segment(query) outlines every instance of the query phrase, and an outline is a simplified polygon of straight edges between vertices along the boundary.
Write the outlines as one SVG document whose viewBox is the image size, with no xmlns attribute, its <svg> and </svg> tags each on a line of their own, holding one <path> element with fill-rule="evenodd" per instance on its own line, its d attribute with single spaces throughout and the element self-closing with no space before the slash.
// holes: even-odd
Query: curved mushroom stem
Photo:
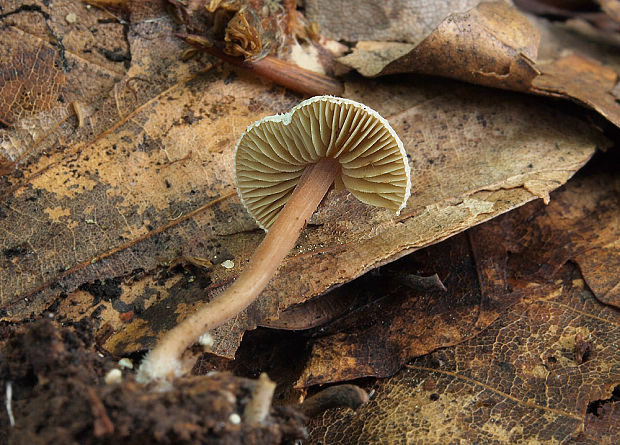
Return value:
<svg viewBox="0 0 620 445">
<path fill-rule="evenodd" d="M 229 288 L 165 334 L 155 348 L 149 352 L 141 364 L 138 373 L 138 380 L 143 382 L 179 376 L 185 373 L 180 359 L 184 351 L 190 346 L 204 333 L 220 325 L 243 310 L 255 300 L 271 279 L 283 259 L 295 244 L 303 227 L 316 209 L 341 169 L 338 160 L 325 158 L 308 167 L 280 214 L 251 258 L 247 267 Z"/>
</svg>

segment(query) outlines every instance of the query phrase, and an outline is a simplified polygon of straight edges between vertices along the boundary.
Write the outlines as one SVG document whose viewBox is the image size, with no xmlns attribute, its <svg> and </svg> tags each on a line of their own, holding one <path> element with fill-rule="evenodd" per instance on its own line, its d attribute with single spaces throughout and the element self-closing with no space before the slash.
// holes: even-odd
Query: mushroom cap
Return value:
<svg viewBox="0 0 620 445">
<path fill-rule="evenodd" d="M 250 125 L 240 138 L 235 151 L 235 175 L 237 190 L 242 202 L 261 228 L 267 230 L 273 223 L 288 200 L 307 166 L 313 164 L 323 157 L 337 159 L 341 165 L 341 171 L 335 182 L 337 189 L 345 188 L 361 201 L 365 203 L 394 210 L 398 214 L 404 207 L 410 194 L 410 169 L 402 142 L 387 121 L 375 111 L 360 103 L 347 99 L 328 96 L 317 96 L 302 102 L 287 113 L 266 117 Z"/>
</svg>

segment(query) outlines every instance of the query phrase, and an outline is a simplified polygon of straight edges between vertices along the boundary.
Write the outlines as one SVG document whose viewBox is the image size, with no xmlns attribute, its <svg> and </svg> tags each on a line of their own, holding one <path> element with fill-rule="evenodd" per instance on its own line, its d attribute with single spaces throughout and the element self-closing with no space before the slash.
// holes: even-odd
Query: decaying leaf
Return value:
<svg viewBox="0 0 620 445">
<path fill-rule="evenodd" d="M 353 4 L 346 0 L 305 0 L 304 4 L 306 18 L 319 24 L 322 35 L 331 39 L 351 42 L 362 41 L 385 41 L 404 42 L 416 45 L 428 37 L 445 18 L 452 14 L 464 13 L 479 4 L 481 0 L 454 0 L 438 2 L 430 0 L 386 0 L 379 2 L 372 0 L 359 0 Z"/>
<path fill-rule="evenodd" d="M 339 320 L 322 328 L 313 344 L 310 359 L 297 385 L 301 387 L 369 376 L 389 376 L 410 359 L 443 347 L 459 343 L 478 334 L 491 323 L 508 307 L 525 297 L 537 287 L 544 287 L 553 281 L 557 272 L 570 260 L 576 261 L 596 297 L 604 303 L 618 307 L 620 275 L 618 266 L 620 231 L 617 218 L 620 213 L 620 181 L 606 173 L 571 180 L 561 191 L 555 192 L 548 207 L 539 202 L 529 204 L 440 244 L 408 256 L 388 266 L 377 274 L 363 277 L 324 296 L 323 300 L 353 295 L 370 302 Z M 428 274 L 437 272 L 448 290 L 413 291 L 398 278 L 412 272 Z"/>
<path fill-rule="evenodd" d="M 617 344 L 619 335 L 617 310 L 599 303 L 589 291 L 576 268 L 568 264 L 559 270 L 551 286 L 537 286 L 529 290 L 527 298 L 506 311 L 479 336 L 460 345 L 438 351 L 413 361 L 394 377 L 379 381 L 372 386 L 374 397 L 354 414 L 344 410 L 330 410 L 312 424 L 310 442 L 353 444 L 414 442 L 445 443 L 457 442 L 550 443 L 571 440 L 577 443 L 613 443 L 617 428 L 617 404 L 612 395 L 620 380 Z M 579 335 L 592 345 L 592 353 L 580 364 L 575 359 L 576 339 Z"/>
<path fill-rule="evenodd" d="M 287 110 L 298 99 L 238 77 L 220 81 L 219 75 L 191 79 L 160 94 L 79 153 L 80 164 L 62 158 L 11 197 L 4 208 L 3 228 L 10 234 L 4 241 L 2 292 L 3 307 L 13 319 L 44 309 L 60 291 L 71 292 L 83 283 L 128 276 L 136 269 L 150 271 L 180 255 L 205 258 L 216 265 L 208 271 L 209 287 L 215 291 L 233 279 L 263 236 L 239 204 L 232 182 L 232 146 L 247 124 L 264 115 Z M 367 103 L 388 116 L 412 158 L 415 186 L 409 204 L 397 220 L 389 212 L 368 208 L 345 193 L 331 193 L 324 208 L 317 213 L 300 239 L 300 244 L 261 299 L 220 340 L 233 345 L 245 330 L 264 318 L 276 318 L 281 309 L 309 299 L 380 264 L 447 237 L 547 193 L 567 180 L 591 155 L 599 139 L 575 120 L 516 96 L 442 82 L 425 85 L 398 83 L 388 86 L 351 83 L 347 96 Z M 157 334 L 147 326 L 171 326 L 205 297 L 189 283 L 192 303 L 174 293 L 161 296 L 169 310 L 149 313 L 147 304 L 128 328 L 109 341 L 148 348 Z M 33 232 L 16 232 L 10 228 L 28 224 Z M 233 259 L 235 266 L 228 270 L 219 264 L 226 259 Z M 113 347 L 114 353 L 129 352 Z M 234 348 L 223 352 L 231 356 Z"/>
<path fill-rule="evenodd" d="M 604 12 L 613 20 L 620 25 L 620 2 L 617 0 L 597 0 L 601 7 Z"/>
<path fill-rule="evenodd" d="M 22 118 L 30 116 L 35 113 L 50 110 L 58 100 L 60 95 L 63 91 L 66 80 L 60 68 L 56 66 L 56 54 L 54 50 L 46 46 L 42 46 L 30 52 L 19 51 L 11 57 L 10 53 L 6 54 L 7 60 L 0 68 L 0 122 L 8 126 L 13 124 Z"/>
<path fill-rule="evenodd" d="M 338 300 L 355 295 L 358 300 L 357 307 L 347 315 L 321 327 L 312 343 L 312 351 L 303 373 L 296 384 L 300 387 L 350 380 L 367 376 L 386 377 L 392 375 L 408 360 L 440 348 L 458 344 L 480 333 L 508 307 L 521 299 L 521 292 L 513 292 L 507 287 L 487 288 L 480 281 L 476 262 L 478 258 L 472 251 L 471 241 L 466 234 L 459 234 L 439 244 L 414 253 L 373 273 L 358 279 L 324 296 Z M 407 282 L 407 275 L 411 273 L 429 274 L 434 272 L 440 276 L 448 291 L 413 289 Z"/>
<path fill-rule="evenodd" d="M 571 54 L 576 54 L 589 57 L 616 71 L 620 71 L 620 53 L 617 48 L 620 44 L 620 34 L 603 32 L 586 21 L 578 19 L 569 20 L 565 22 L 550 21 L 540 17 L 528 16 L 528 18 L 541 33 L 541 39 L 538 52 L 538 58 L 542 61 L 549 61 L 556 60 Z"/>
<path fill-rule="evenodd" d="M 617 99 L 612 92 L 618 81 L 618 75 L 615 71 L 604 66 L 597 62 L 578 55 L 570 55 L 552 62 L 538 64 L 542 74 L 532 81 L 532 91 L 559 97 L 570 97 L 595 110 L 614 124 L 620 125 L 620 107 Z"/>
<path fill-rule="evenodd" d="M 233 280 L 263 236 L 240 205 L 233 186 L 232 153 L 235 141 L 248 124 L 268 114 L 286 111 L 300 99 L 239 72 L 209 72 L 201 75 L 198 65 L 181 63 L 182 44 L 174 36 L 174 24 L 163 9 L 142 2 L 132 11 L 128 34 L 132 62 L 125 76 L 115 84 L 110 97 L 92 116 L 93 125 L 85 125 L 83 142 L 32 160 L 1 205 L 2 227 L 0 298 L 4 318 L 16 320 L 44 311 L 61 294 L 76 305 L 69 314 L 98 312 L 108 339 L 106 346 L 118 354 L 148 347 L 159 334 Z M 349 83 L 345 95 L 365 103 L 387 116 L 404 142 L 411 159 L 415 185 L 409 205 L 397 220 L 389 212 L 367 208 L 343 192 L 329 194 L 325 207 L 316 214 L 294 251 L 260 301 L 217 332 L 216 352 L 231 357 L 244 330 L 263 320 L 276 319 L 282 309 L 309 299 L 405 253 L 436 242 L 536 198 L 543 197 L 563 183 L 590 158 L 600 138 L 583 124 L 538 102 L 509 94 L 432 80 L 413 85 L 406 77 L 388 85 L 369 82 Z M 161 280 L 156 273 L 180 257 L 204 258 L 211 266 L 192 275 L 176 272 Z M 92 291 L 115 282 L 113 295 L 99 299 L 83 287 L 90 285 Z M 226 259 L 234 262 L 232 269 L 221 266 Z"/>
<path fill-rule="evenodd" d="M 337 59 L 342 63 L 354 67 L 363 75 L 372 77 L 380 75 L 415 71 L 420 73 L 440 75 L 483 85 L 520 90 L 526 89 L 539 72 L 533 67 L 540 35 L 521 13 L 504 2 L 484 2 L 467 12 L 451 14 L 436 27 L 425 39 L 418 43 L 376 42 L 359 42 L 352 53 Z"/>
<path fill-rule="evenodd" d="M 434 151 L 426 152 L 420 139 L 426 135 L 412 132 L 413 128 L 408 122 L 418 122 L 419 128 L 442 126 L 441 121 L 448 122 L 481 110 L 482 103 L 491 104 L 481 97 L 476 99 L 465 89 L 447 97 L 439 97 L 414 110 L 400 112 L 392 123 L 404 139 L 407 147 L 417 147 L 411 153 L 414 160 L 414 171 L 417 176 L 416 198 L 410 216 L 403 216 L 403 225 L 381 219 L 389 216 L 357 204 L 348 195 L 334 194 L 327 207 L 320 211 L 300 243 L 297 255 L 290 258 L 280 271 L 280 279 L 273 282 L 263 295 L 263 299 L 249 313 L 250 320 L 238 319 L 235 330 L 228 326 L 217 331 L 215 351 L 231 356 L 234 350 L 220 347 L 219 343 L 230 345 L 230 339 L 240 340 L 243 331 L 264 318 L 276 318 L 279 310 L 308 299 L 322 292 L 328 287 L 356 276 L 391 257 L 401 256 L 403 250 L 416 248 L 414 243 L 429 244 L 427 240 L 445 238 L 445 230 L 459 231 L 494 214 L 498 205 L 507 209 L 524 193 L 532 198 L 532 191 L 537 194 L 555 180 L 547 176 L 529 176 L 526 190 L 508 182 L 509 191 L 495 184 L 502 183 L 500 168 L 516 167 L 510 160 L 505 164 L 497 159 L 484 172 L 485 177 L 456 175 L 447 173 L 440 189 L 430 186 L 439 182 L 432 170 L 439 167 L 446 172 L 467 165 L 462 156 L 476 156 L 479 166 L 482 154 L 477 155 L 481 140 L 473 134 L 466 145 L 460 135 L 449 135 L 441 141 L 442 147 L 456 147 L 456 138 L 464 149 L 457 148 L 460 157 L 448 157 Z M 194 306 L 187 306 L 186 297 L 176 297 L 173 292 L 166 301 L 170 314 L 165 322 L 153 320 L 153 316 L 162 317 L 166 313 L 145 311 L 128 328 L 109 340 L 108 347 L 118 353 L 150 346 L 154 332 L 148 327 L 171 326 Z M 241 246 L 233 244 L 234 240 L 230 237 L 223 242 L 224 252 L 214 252 L 219 262 L 229 258 L 234 259 L 235 268 L 229 271 L 218 265 L 211 269 L 209 289 L 215 290 L 228 283 L 261 238 L 261 233 L 248 232 L 237 234 Z M 458 204 L 441 205 L 437 208 L 424 203 L 439 202 L 469 188 L 475 180 L 490 185 L 491 191 L 479 191 Z M 501 124 L 475 118 L 462 125 L 471 125 L 475 132 Z M 525 172 L 534 169 L 535 164 L 549 158 L 546 149 L 537 162 L 532 152 L 523 166 Z M 363 235 L 365 228 L 364 219 L 375 226 L 373 236 Z M 506 104 L 506 109 L 520 116 L 524 114 L 515 103 Z M 381 99 L 381 91 L 376 90 L 367 102 L 372 105 Z M 366 91 L 363 83 L 358 89 L 351 87 L 351 95 L 359 99 L 357 91 Z M 455 107 L 456 96 L 465 108 Z M 297 277 L 312 277 L 302 283 Z M 410 94 L 416 94 L 417 89 L 409 87 Z M 546 133 L 553 123 L 544 124 Z M 510 180 L 519 182 L 525 179 L 518 177 Z M 523 130 L 518 134 L 528 134 L 531 130 Z M 379 224 L 386 224 L 386 229 L 376 227 Z M 499 175 L 493 180 L 487 175 Z M 494 112 L 484 113 L 489 118 Z M 497 133 L 501 141 L 506 139 Z M 513 150 L 509 157 L 516 156 Z"/>
<path fill-rule="evenodd" d="M 401 23 L 396 17 L 374 14 L 361 15 L 356 23 L 357 29 L 365 29 L 376 20 L 384 20 L 384 27 L 378 31 L 360 35 L 353 51 L 337 60 L 366 76 L 371 77 L 396 73 L 411 72 L 444 76 L 482 85 L 571 99 L 596 110 L 616 126 L 620 126 L 620 106 L 611 91 L 618 82 L 618 72 L 586 57 L 597 57 L 598 49 L 595 54 L 559 55 L 552 60 L 538 58 L 538 49 L 547 43 L 540 41 L 540 34 L 547 36 L 543 21 L 534 19 L 530 21 L 509 2 L 502 1 L 480 2 L 476 7 L 463 11 L 463 2 L 456 1 L 449 4 L 443 13 L 445 18 L 425 33 L 399 38 L 393 32 L 381 33 Z M 323 27 L 324 32 L 332 38 L 345 40 L 349 37 L 348 28 L 335 25 L 326 15 L 318 14 L 315 18 Z M 411 0 L 406 3 L 408 9 L 424 9 L 427 1 Z M 326 1 L 317 0 L 310 2 L 309 12 Z M 328 2 L 336 4 L 332 8 L 343 7 L 343 2 Z M 563 42 L 565 49 L 571 49 L 570 42 Z"/>
<path fill-rule="evenodd" d="M 117 58 L 127 54 L 127 43 L 124 37 L 122 24 L 115 22 L 100 24 L 111 17 L 102 11 L 86 8 L 86 4 L 70 1 L 59 1 L 50 6 L 49 2 L 35 1 L 28 3 L 13 0 L 4 2 L 0 20 L 2 31 L 0 38 L 0 75 L 2 86 L 0 90 L 0 120 L 10 126 L 0 129 L 0 157 L 20 173 L 4 178 L 3 187 L 10 187 L 23 182 L 26 171 L 22 170 L 26 161 L 38 158 L 40 154 L 65 149 L 68 145 L 90 139 L 96 123 L 89 119 L 84 129 L 76 130 L 77 120 L 72 103 L 78 101 L 98 107 L 115 84 L 125 73 L 124 58 Z M 44 168 L 45 161 L 40 159 L 39 169 Z M 67 22 L 67 15 L 73 19 Z"/>
</svg>

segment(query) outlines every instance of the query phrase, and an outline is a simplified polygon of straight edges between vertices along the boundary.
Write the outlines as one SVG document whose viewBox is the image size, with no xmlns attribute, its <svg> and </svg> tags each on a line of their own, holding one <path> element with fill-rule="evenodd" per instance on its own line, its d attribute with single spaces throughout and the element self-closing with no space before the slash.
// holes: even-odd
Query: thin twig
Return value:
<svg viewBox="0 0 620 445">
<path fill-rule="evenodd" d="M 287 88 L 302 94 L 311 96 L 320 95 L 327 95 L 342 96 L 344 89 L 342 83 L 331 77 L 305 69 L 272 56 L 266 56 L 259 60 L 245 60 L 239 57 L 234 57 L 226 54 L 202 36 L 187 34 L 175 34 L 180 38 L 192 46 L 233 65 L 238 66 Z"/>
</svg>

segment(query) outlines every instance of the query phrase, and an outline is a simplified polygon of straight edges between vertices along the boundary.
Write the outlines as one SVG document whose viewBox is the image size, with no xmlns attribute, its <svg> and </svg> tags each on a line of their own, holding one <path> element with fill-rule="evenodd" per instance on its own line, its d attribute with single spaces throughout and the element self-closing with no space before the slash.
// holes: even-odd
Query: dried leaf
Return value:
<svg viewBox="0 0 620 445">
<path fill-rule="evenodd" d="M 620 25 L 620 1 L 616 0 L 597 0 L 601 7 L 604 12 L 613 20 Z"/>
<path fill-rule="evenodd" d="M 486 270 L 478 271 L 474 253 L 467 235 L 461 234 L 441 243 L 410 255 L 373 273 L 358 279 L 326 295 L 336 300 L 354 295 L 363 303 L 348 315 L 320 328 L 312 345 L 312 351 L 303 373 L 295 385 L 301 387 L 350 380 L 368 376 L 385 377 L 392 375 L 411 358 L 426 354 L 439 348 L 455 345 L 476 336 L 511 305 L 519 301 L 522 296 L 520 292 L 511 292 L 509 288 L 486 288 L 479 278 Z M 447 290 L 412 290 L 406 281 L 407 274 L 412 272 L 427 274 L 434 272 L 442 277 Z M 498 240 L 492 239 L 488 244 L 495 244 Z M 490 267 L 493 262 L 486 258 Z"/>
<path fill-rule="evenodd" d="M 16 318 L 41 309 L 57 294 L 57 285 L 67 293 L 86 282 L 128 276 L 137 267 L 149 272 L 180 254 L 208 259 L 215 265 L 208 273 L 211 288 L 215 290 L 232 281 L 262 237 L 240 206 L 233 187 L 231 166 L 233 143 L 248 123 L 264 115 L 288 109 L 296 100 L 239 78 L 225 81 L 208 78 L 188 80 L 148 103 L 82 151 L 80 164 L 68 169 L 69 161 L 61 161 L 30 181 L 29 188 L 14 193 L 1 224 L 12 234 L 4 243 L 2 291 L 4 309 Z M 584 126 L 539 104 L 528 105 L 520 98 L 506 94 L 489 96 L 487 91 L 452 85 L 446 94 L 436 92 L 447 86 L 443 81 L 433 87 L 396 85 L 386 86 L 350 85 L 349 96 L 392 113 L 390 120 L 412 157 L 415 187 L 408 207 L 396 221 L 387 211 L 369 208 L 353 200 L 347 193 L 332 193 L 300 240 L 299 249 L 287 260 L 261 300 L 236 322 L 234 331 L 227 325 L 220 340 L 230 346 L 222 353 L 233 355 L 232 346 L 245 330 L 264 318 L 276 318 L 281 309 L 305 301 L 382 263 L 449 236 L 546 193 L 561 184 L 590 157 L 598 140 Z M 157 332 L 150 331 L 147 326 L 171 326 L 203 298 L 196 283 L 188 283 L 188 294 L 168 295 L 169 311 L 147 309 L 133 319 L 130 327 L 109 341 L 148 348 Z M 10 229 L 28 223 L 37 237 Z M 218 265 L 226 259 L 234 259 L 235 267 L 229 270 Z M 382 98 L 396 96 L 394 102 Z"/>
<path fill-rule="evenodd" d="M 566 264 L 558 273 L 552 286 L 538 286 L 530 290 L 527 299 L 505 312 L 480 336 L 455 347 L 441 350 L 415 360 L 394 377 L 373 384 L 374 398 L 352 415 L 350 411 L 330 410 L 311 424 L 309 443 L 394 443 L 413 441 L 436 443 L 468 442 L 529 443 L 556 443 L 569 440 L 578 443 L 613 443 L 617 428 L 617 403 L 611 395 L 620 379 L 617 349 L 611 346 L 618 343 L 618 311 L 599 303 L 592 295 L 574 267 Z M 575 361 L 575 337 L 580 334 L 592 344 L 593 352 L 587 360 L 580 364 Z"/>
<path fill-rule="evenodd" d="M 0 128 L 0 159 L 15 170 L 26 161 L 38 158 L 40 154 L 64 149 L 70 144 L 90 139 L 97 124 L 90 117 L 85 128 L 76 130 L 77 120 L 72 103 L 78 101 L 98 108 L 115 83 L 119 81 L 126 71 L 123 61 L 115 61 L 113 55 L 127 54 L 127 43 L 124 37 L 122 24 L 116 22 L 101 24 L 111 18 L 105 12 L 94 9 L 87 10 L 82 3 L 65 0 L 58 1 L 51 5 L 44 1 L 33 1 L 26 5 L 19 1 L 10 0 L 3 3 L 3 11 L 0 15 L 2 30 L 0 37 L 0 74 L 4 84 L 0 90 L 0 121 L 10 124 L 10 128 Z M 8 188 L 24 182 L 24 170 L 4 180 L 2 188 Z M 42 158 L 37 168 L 42 169 L 47 164 Z M 67 21 L 69 15 L 76 20 Z"/>
<path fill-rule="evenodd" d="M 0 89 L 0 121 L 6 125 L 12 125 L 17 121 L 24 117 L 30 116 L 35 113 L 48 110 L 54 106 L 63 90 L 66 79 L 61 70 L 56 65 L 56 54 L 52 48 L 42 46 L 31 52 L 19 52 L 0 66 L 0 79 L 2 87 Z"/>
<path fill-rule="evenodd" d="M 619 254 L 620 229 L 617 216 L 620 212 L 620 181 L 608 173 L 597 172 L 585 178 L 574 179 L 561 190 L 554 193 L 550 205 L 544 206 L 539 202 L 529 204 L 440 244 L 403 258 L 375 276 L 363 277 L 324 296 L 324 300 L 354 295 L 370 303 L 357 309 L 344 318 L 322 328 L 313 344 L 310 359 L 297 385 L 302 387 L 370 376 L 388 377 L 410 359 L 469 339 L 478 334 L 491 323 L 508 307 L 526 297 L 536 287 L 544 287 L 553 282 L 558 271 L 569 261 L 576 261 L 595 295 L 602 303 L 619 307 L 620 289 Z M 411 291 L 397 275 L 405 275 L 409 270 L 426 274 L 437 272 L 449 291 Z"/>
<path fill-rule="evenodd" d="M 620 45 L 620 34 L 603 32 L 584 20 L 576 19 L 564 22 L 550 21 L 540 17 L 527 16 L 528 18 L 541 33 L 541 40 L 538 52 L 538 58 L 542 61 L 556 60 L 571 54 L 585 55 L 618 72 L 620 71 L 620 53 L 617 49 Z"/>
<path fill-rule="evenodd" d="M 305 14 L 309 20 L 319 24 L 321 33 L 327 38 L 351 42 L 362 41 L 385 41 L 404 42 L 417 45 L 430 35 L 443 20 L 450 15 L 464 13 L 479 4 L 481 0 L 455 0 L 436 2 L 429 0 L 385 0 L 381 2 L 370 0 L 359 0 L 354 4 L 345 0 L 305 0 Z"/>
<path fill-rule="evenodd" d="M 521 13 L 504 2 L 483 2 L 475 8 L 463 13 L 455 12 L 442 21 L 428 37 L 419 43 L 373 42 L 358 42 L 352 54 L 341 57 L 339 61 L 358 70 L 364 76 L 374 76 L 414 71 L 415 72 L 445 76 L 483 85 L 520 90 L 526 89 L 538 72 L 533 66 L 539 41 L 539 34 Z"/>
<path fill-rule="evenodd" d="M 570 55 L 552 62 L 536 64 L 541 71 L 541 75 L 534 79 L 532 83 L 532 92 L 554 96 L 573 98 L 595 110 L 613 123 L 620 126 L 620 106 L 612 91 L 618 81 L 618 75 L 615 71 L 604 66 L 597 62 L 578 55 Z"/>
<path fill-rule="evenodd" d="M 174 24 L 165 14 L 156 19 L 133 20 L 128 31 L 132 63 L 126 76 L 114 86 L 111 109 L 104 106 L 92 116 L 99 122 L 89 140 L 33 161 L 2 203 L 0 225 L 6 234 L 2 240 L 0 304 L 7 318 L 18 319 L 43 311 L 62 293 L 77 305 L 70 313 L 98 314 L 108 335 L 123 327 L 105 343 L 116 354 L 151 346 L 155 337 L 233 280 L 263 236 L 240 205 L 233 187 L 232 155 L 235 142 L 250 121 L 288 109 L 300 99 L 259 83 L 243 74 L 214 72 L 201 75 L 196 65 L 180 63 L 181 45 L 173 34 Z M 217 332 L 215 351 L 231 357 L 243 332 L 264 320 L 277 318 L 281 309 L 306 301 L 383 263 L 454 234 L 547 193 L 564 182 L 589 159 L 600 138 L 581 123 L 539 103 L 511 95 L 432 80 L 414 86 L 406 78 L 392 84 L 350 83 L 346 95 L 366 103 L 390 118 L 412 158 L 415 188 L 408 207 L 397 220 L 387 211 L 368 208 L 343 192 L 330 194 L 325 207 L 316 214 L 299 243 L 259 302 Z M 180 271 L 160 282 L 153 274 L 178 257 L 202 257 L 214 266 L 186 277 Z M 100 302 L 78 287 L 96 280 L 105 283 L 114 279 L 121 291 Z M 146 8 L 131 13 L 133 17 L 164 13 Z M 231 270 L 220 265 L 225 259 L 235 262 Z"/>
<path fill-rule="evenodd" d="M 620 126 L 620 105 L 611 91 L 618 82 L 618 74 L 614 71 L 615 65 L 608 67 L 580 55 L 555 54 L 553 60 L 538 59 L 539 48 L 549 45 L 544 40 L 540 43 L 540 34 L 553 37 L 554 31 L 548 32 L 544 21 L 535 19 L 530 21 L 507 1 L 481 2 L 467 12 L 462 12 L 462 4 L 456 1 L 446 7 L 453 11 L 423 39 L 402 39 L 393 34 L 371 34 L 369 40 L 359 39 L 351 54 L 338 58 L 340 62 L 355 69 L 365 76 L 372 77 L 389 74 L 411 72 L 444 76 L 482 85 L 570 99 L 596 110 L 616 126 Z M 324 27 L 326 33 L 334 38 L 347 39 L 347 29 L 336 26 L 333 21 L 320 14 L 315 17 Z M 364 29 L 381 15 L 364 14 L 356 23 L 357 29 Z M 563 50 L 585 46 L 577 39 L 559 40 Z M 399 26 L 399 19 L 383 15 L 384 29 Z M 421 8 L 427 3 L 417 0 L 412 0 L 406 3 L 409 9 Z M 597 57 L 603 51 L 596 49 L 584 54 L 590 57 Z M 618 54 L 617 44 L 611 53 Z"/>
</svg>

